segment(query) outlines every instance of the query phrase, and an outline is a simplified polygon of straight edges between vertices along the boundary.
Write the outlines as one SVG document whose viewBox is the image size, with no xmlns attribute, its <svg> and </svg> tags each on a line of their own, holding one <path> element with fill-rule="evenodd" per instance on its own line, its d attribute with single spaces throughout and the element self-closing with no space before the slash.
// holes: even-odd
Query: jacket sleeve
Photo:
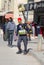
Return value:
<svg viewBox="0 0 44 65">
<path fill-rule="evenodd" d="M 10 24 L 8 23 L 6 27 L 7 31 L 9 28 Z"/>
<path fill-rule="evenodd" d="M 19 27 L 17 24 L 17 30 L 16 35 L 18 35 Z"/>
<path fill-rule="evenodd" d="M 17 28 L 16 24 L 14 24 L 14 30 L 16 33 Z"/>
</svg>

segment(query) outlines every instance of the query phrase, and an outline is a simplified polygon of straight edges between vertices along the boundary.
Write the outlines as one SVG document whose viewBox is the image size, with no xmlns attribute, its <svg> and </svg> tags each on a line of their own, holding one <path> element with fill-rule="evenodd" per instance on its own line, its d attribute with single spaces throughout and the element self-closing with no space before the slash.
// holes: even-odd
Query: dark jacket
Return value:
<svg viewBox="0 0 44 65">
<path fill-rule="evenodd" d="M 28 28 L 26 23 L 22 24 L 18 24 L 17 27 L 17 36 L 19 31 L 20 30 L 25 29 L 27 32 L 28 34 L 29 29 L 30 28 Z"/>
<path fill-rule="evenodd" d="M 17 27 L 17 34 L 16 34 L 17 36 L 20 29 L 21 31 L 21 29 L 23 25 L 24 24 L 18 24 Z"/>
</svg>

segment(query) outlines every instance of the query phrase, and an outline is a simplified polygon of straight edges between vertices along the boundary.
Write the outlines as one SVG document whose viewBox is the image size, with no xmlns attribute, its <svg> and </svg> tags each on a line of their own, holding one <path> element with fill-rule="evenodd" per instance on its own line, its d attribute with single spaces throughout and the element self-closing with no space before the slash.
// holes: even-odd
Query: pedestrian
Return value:
<svg viewBox="0 0 44 65">
<path fill-rule="evenodd" d="M 20 18 L 18 18 L 18 22 L 19 24 L 17 26 L 17 30 L 18 40 L 17 47 L 18 45 L 18 50 L 17 54 L 21 54 L 22 53 L 21 44 L 22 40 L 24 44 L 24 54 L 27 54 L 29 50 L 27 48 L 28 41 L 27 40 L 27 32 L 25 28 L 23 22 L 22 24 L 22 19 Z"/>
<path fill-rule="evenodd" d="M 31 22 L 27 21 L 27 29 L 29 40 L 30 41 L 31 41 L 31 37 L 32 31 L 32 26 Z"/>
<path fill-rule="evenodd" d="M 3 39 L 5 42 L 5 23 L 4 21 L 2 25 L 3 35 Z"/>
<path fill-rule="evenodd" d="M 13 37 L 15 29 L 16 31 L 16 27 L 15 23 L 14 23 L 12 18 L 10 16 L 9 21 L 6 28 L 8 32 L 8 46 L 11 46 L 12 48 Z"/>
<path fill-rule="evenodd" d="M 30 30 L 31 31 L 30 21 L 29 23 L 28 21 L 24 23 L 24 26 L 27 32 L 27 40 L 31 41 L 29 40 L 31 40 L 30 32 L 31 34 Z"/>
<path fill-rule="evenodd" d="M 7 25 L 9 21 L 10 20 L 6 19 L 5 26 L 5 34 L 4 38 L 6 42 L 8 37 L 6 36 L 8 36 L 6 26 L 7 28 Z"/>
</svg>

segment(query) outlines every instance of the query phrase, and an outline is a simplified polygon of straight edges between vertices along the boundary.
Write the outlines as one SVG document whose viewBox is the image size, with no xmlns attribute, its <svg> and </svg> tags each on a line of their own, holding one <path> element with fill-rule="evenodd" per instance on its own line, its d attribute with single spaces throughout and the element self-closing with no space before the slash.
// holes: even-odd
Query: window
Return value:
<svg viewBox="0 0 44 65">
<path fill-rule="evenodd" d="M 33 0 L 27 0 L 30 1 L 35 1 Z"/>
<path fill-rule="evenodd" d="M 43 1 L 44 1 L 44 0 L 40 0 Z"/>
</svg>

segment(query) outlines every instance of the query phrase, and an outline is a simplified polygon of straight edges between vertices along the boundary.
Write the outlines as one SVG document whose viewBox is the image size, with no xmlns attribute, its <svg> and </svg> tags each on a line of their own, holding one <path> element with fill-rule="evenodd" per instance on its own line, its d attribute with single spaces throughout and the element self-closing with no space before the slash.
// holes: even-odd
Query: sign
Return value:
<svg viewBox="0 0 44 65">
<path fill-rule="evenodd" d="M 29 10 L 35 10 L 37 8 L 44 7 L 44 1 L 39 1 L 41 2 L 38 2 L 26 4 L 24 5 L 25 7 L 26 12 L 27 10 L 28 9 Z M 27 6 L 28 4 L 29 6 L 28 7 L 27 9 Z"/>
</svg>

